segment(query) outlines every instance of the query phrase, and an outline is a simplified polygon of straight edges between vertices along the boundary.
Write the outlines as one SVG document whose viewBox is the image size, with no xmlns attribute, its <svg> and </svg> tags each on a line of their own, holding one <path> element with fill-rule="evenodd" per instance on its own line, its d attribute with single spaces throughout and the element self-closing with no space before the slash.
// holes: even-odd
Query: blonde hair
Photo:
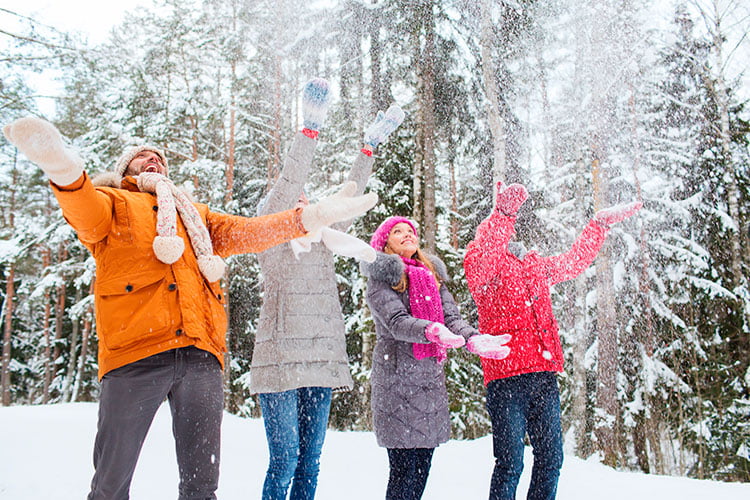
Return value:
<svg viewBox="0 0 750 500">
<path fill-rule="evenodd" d="M 424 265 L 432 274 L 439 289 L 441 282 L 438 276 L 433 263 L 426 255 L 426 254 L 419 249 L 418 248 L 412 258 L 419 261 L 424 264 Z M 400 293 L 405 292 L 408 287 L 408 278 L 405 272 L 403 271 L 399 283 L 391 288 Z M 386 243 L 386 245 L 383 250 L 387 254 L 396 254 Z"/>
</svg>

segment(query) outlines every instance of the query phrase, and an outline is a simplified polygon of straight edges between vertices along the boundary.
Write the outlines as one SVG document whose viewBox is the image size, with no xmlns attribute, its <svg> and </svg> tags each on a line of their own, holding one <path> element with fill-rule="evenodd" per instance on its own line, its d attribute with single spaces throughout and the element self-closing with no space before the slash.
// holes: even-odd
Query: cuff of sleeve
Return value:
<svg viewBox="0 0 750 500">
<path fill-rule="evenodd" d="M 306 234 L 310 232 L 305 228 L 305 227 L 302 221 L 302 213 L 303 209 L 300 207 L 295 209 L 294 222 L 299 230 L 303 233 Z"/>
<path fill-rule="evenodd" d="M 56 188 L 61 191 L 76 191 L 82 188 L 85 182 L 87 175 L 84 171 L 79 178 L 72 183 L 64 185 L 59 185 L 51 181 L 50 180 L 50 184 Z"/>
</svg>

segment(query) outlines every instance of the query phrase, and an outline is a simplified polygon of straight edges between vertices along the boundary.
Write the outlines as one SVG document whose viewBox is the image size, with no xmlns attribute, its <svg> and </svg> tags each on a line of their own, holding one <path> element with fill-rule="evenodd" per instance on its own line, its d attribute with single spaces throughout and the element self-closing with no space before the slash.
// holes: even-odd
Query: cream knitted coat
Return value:
<svg viewBox="0 0 750 500">
<path fill-rule="evenodd" d="M 353 384 L 348 365 L 345 337 L 345 326 L 338 295 L 332 251 L 322 244 L 313 244 L 310 252 L 300 253 L 298 260 L 289 245 L 283 244 L 268 250 L 258 256 L 263 277 L 263 297 L 251 368 L 250 390 L 254 393 L 279 392 L 304 387 L 352 388 Z M 259 211 L 258 215 L 277 212 L 281 207 L 288 209 L 295 205 L 307 181 L 317 141 L 297 132 L 279 177 Z M 357 195 L 363 193 L 374 162 L 372 158 L 359 152 L 348 179 L 357 182 Z M 335 225 L 337 230 L 346 231 L 350 223 Z"/>
</svg>

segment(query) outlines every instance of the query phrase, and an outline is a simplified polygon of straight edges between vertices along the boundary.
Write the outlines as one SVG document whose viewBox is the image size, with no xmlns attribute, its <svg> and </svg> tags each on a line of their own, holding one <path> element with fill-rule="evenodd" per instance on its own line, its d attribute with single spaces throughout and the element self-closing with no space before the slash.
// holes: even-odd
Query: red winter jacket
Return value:
<svg viewBox="0 0 750 500">
<path fill-rule="evenodd" d="M 513 337 L 507 345 L 511 350 L 509 356 L 502 360 L 481 358 L 485 385 L 493 380 L 531 372 L 563 370 L 563 355 L 558 332 L 558 326 L 552 310 L 550 286 L 576 277 L 588 267 L 596 256 L 605 238 L 607 230 L 593 221 L 588 224 L 569 251 L 557 256 L 543 257 L 531 250 L 521 260 L 508 251 L 508 243 L 515 233 L 514 226 L 516 218 L 495 211 L 477 229 L 476 238 L 468 246 L 464 266 L 470 291 L 478 307 L 480 332 L 494 335 L 509 334 Z"/>
</svg>

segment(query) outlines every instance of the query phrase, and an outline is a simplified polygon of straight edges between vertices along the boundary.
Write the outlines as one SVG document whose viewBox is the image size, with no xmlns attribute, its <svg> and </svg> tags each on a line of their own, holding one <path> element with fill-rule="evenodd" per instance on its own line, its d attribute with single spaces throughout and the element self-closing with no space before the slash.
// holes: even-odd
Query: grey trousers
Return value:
<svg viewBox="0 0 750 500">
<path fill-rule="evenodd" d="M 108 372 L 102 379 L 97 432 L 93 457 L 95 471 L 88 500 L 115 500 L 128 499 L 130 486 L 137 460 L 147 433 L 157 410 L 165 398 L 169 400 L 179 473 L 179 500 L 204 500 L 216 498 L 215 491 L 218 486 L 220 450 L 220 429 L 223 411 L 223 390 L 222 373 L 219 362 L 212 354 L 193 347 L 185 347 L 157 354 Z"/>
</svg>

